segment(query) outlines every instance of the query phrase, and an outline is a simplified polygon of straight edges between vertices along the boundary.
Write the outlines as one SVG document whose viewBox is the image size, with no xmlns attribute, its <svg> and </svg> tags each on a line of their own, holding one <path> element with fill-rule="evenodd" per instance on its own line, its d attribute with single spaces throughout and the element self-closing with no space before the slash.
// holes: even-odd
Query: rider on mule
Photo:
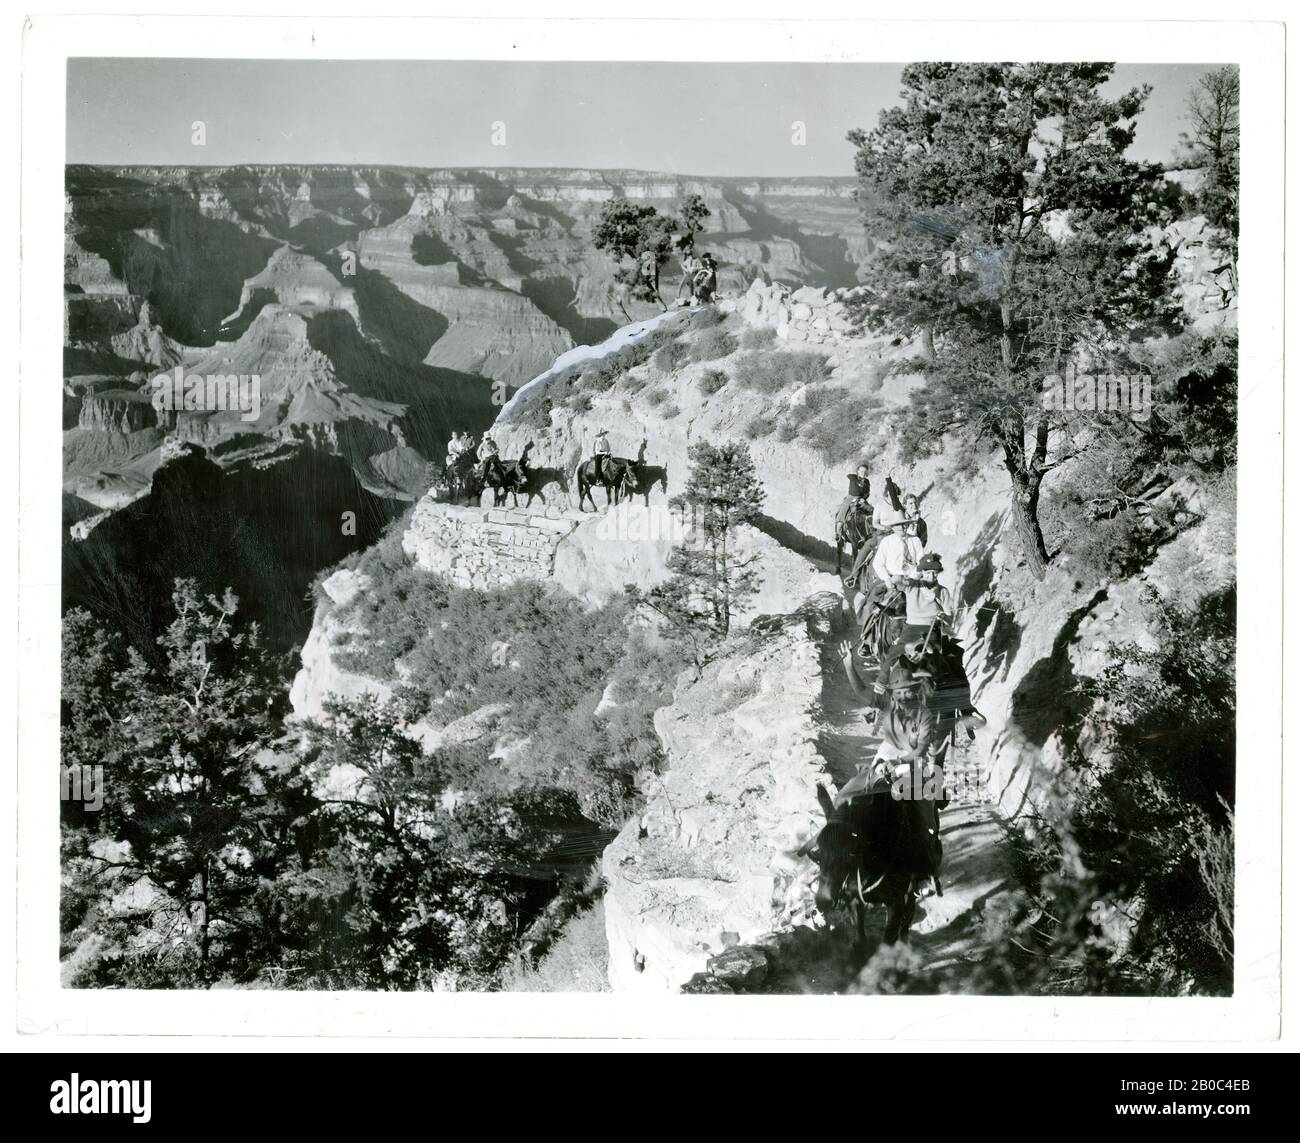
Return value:
<svg viewBox="0 0 1300 1143">
<path fill-rule="evenodd" d="M 498 447 L 490 434 L 485 433 L 476 454 L 480 462 L 479 478 L 486 483 L 489 471 L 494 471 L 497 476 L 498 483 L 504 483 L 504 471 L 500 461 Z"/>
<path fill-rule="evenodd" d="M 605 468 L 612 454 L 610 443 L 605 429 L 601 428 L 597 434 L 593 451 L 593 458 L 596 462 L 597 467 L 596 472 L 598 479 L 605 480 Z"/>
<path fill-rule="evenodd" d="M 946 737 L 938 733 L 936 719 L 923 703 L 918 679 L 910 668 L 900 663 L 892 668 L 889 679 L 895 702 L 876 724 L 881 740 L 871 764 L 860 764 L 857 772 L 835 796 L 834 805 L 838 807 L 861 795 L 892 796 L 910 803 L 919 817 L 926 841 L 925 848 L 931 885 L 921 892 L 943 894 L 938 878 L 942 854 L 939 836 L 939 810 L 948 804 L 943 788 L 942 764 L 946 753 Z"/>
<path fill-rule="evenodd" d="M 917 653 L 907 657 L 917 663 L 922 655 L 931 651 L 937 655 L 942 649 L 942 641 L 947 635 L 951 612 L 951 599 L 948 590 L 938 582 L 943 563 L 937 553 L 926 553 L 918 560 L 913 574 L 899 576 L 906 603 L 905 626 L 881 658 L 875 688 L 878 705 L 882 704 L 891 670 L 900 657 L 913 650 Z"/>
<path fill-rule="evenodd" d="M 842 547 L 848 543 L 853 561 L 853 569 L 848 582 L 850 586 L 856 586 L 861 567 L 874 551 L 872 521 L 873 511 L 869 501 L 870 487 L 866 464 L 859 466 L 856 472 L 849 474 L 849 493 L 841 502 L 836 511 L 835 520 L 836 574 L 840 571 Z"/>
</svg>

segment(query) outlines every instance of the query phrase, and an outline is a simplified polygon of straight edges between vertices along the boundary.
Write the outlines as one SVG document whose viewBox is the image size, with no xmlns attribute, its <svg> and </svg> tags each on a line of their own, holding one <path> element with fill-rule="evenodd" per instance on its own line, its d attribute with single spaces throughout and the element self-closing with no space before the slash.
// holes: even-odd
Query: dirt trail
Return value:
<svg viewBox="0 0 1300 1143">
<path fill-rule="evenodd" d="M 961 965 L 980 963 L 988 953 L 981 917 L 985 908 L 1010 894 L 1015 885 L 1002 822 L 987 799 L 986 776 L 980 769 L 981 753 L 988 748 L 985 731 L 972 744 L 962 733 L 946 767 L 952 802 L 942 815 L 941 836 L 944 848 L 943 897 L 930 897 L 919 903 L 909 942 L 920 955 L 927 969 L 943 969 L 949 991 L 962 980 Z M 870 762 L 880 741 L 862 719 L 866 707 L 850 685 L 838 657 L 837 642 L 829 639 L 823 649 L 823 706 L 827 726 L 820 746 L 837 784 L 841 785 L 853 775 L 859 762 Z M 765 991 L 831 993 L 845 991 L 856 976 L 849 956 L 847 932 L 821 932 L 800 959 L 800 969 L 771 978 Z M 874 950 L 883 932 L 884 910 L 872 909 L 868 915 L 868 941 Z"/>
</svg>

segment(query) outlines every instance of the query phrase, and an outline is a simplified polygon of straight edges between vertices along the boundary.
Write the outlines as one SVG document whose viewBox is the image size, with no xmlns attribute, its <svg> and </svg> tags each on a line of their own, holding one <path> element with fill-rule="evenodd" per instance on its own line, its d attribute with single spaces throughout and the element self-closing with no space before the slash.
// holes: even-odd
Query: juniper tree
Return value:
<svg viewBox="0 0 1300 1143">
<path fill-rule="evenodd" d="M 614 277 L 636 300 L 657 302 L 666 309 L 659 293 L 659 272 L 671 254 L 673 231 L 680 225 L 673 217 L 661 215 L 652 205 L 634 203 L 623 197 L 614 197 L 603 203 L 593 234 L 594 247 L 610 254 L 618 262 Z M 653 276 L 648 278 L 642 271 L 642 263 L 647 257 L 653 265 Z"/>
<path fill-rule="evenodd" d="M 713 214 L 702 195 L 692 192 L 682 198 L 679 208 L 679 218 L 686 237 L 683 243 L 683 249 L 690 250 L 694 248 L 695 238 L 702 227 L 704 219 Z"/>
<path fill-rule="evenodd" d="M 882 111 L 875 129 L 850 131 L 867 229 L 880 241 L 872 258 L 872 290 L 863 315 L 870 326 L 903 336 L 928 335 L 935 345 L 927 386 L 913 398 L 919 433 L 931 441 L 951 431 L 996 443 L 1010 477 L 1012 513 L 1030 570 L 1041 579 L 1049 558 L 1039 519 L 1040 486 L 1046 473 L 1070 455 L 1065 411 L 1044 409 L 1040 400 L 1044 379 L 1084 356 L 1091 367 L 1105 369 L 1147 325 L 1169 317 L 1167 280 L 1173 254 L 1153 248 L 1143 231 L 1169 221 L 1172 197 L 1158 166 L 1125 157 L 1149 88 L 1106 98 L 1100 92 L 1113 71 L 1110 64 L 926 64 L 909 65 L 902 75 L 902 105 Z"/>
<path fill-rule="evenodd" d="M 667 562 L 671 578 L 651 591 L 645 600 L 678 628 L 688 632 L 703 630 L 720 637 L 727 636 L 736 607 L 759 591 L 759 555 L 739 556 L 736 549 L 736 531 L 741 524 L 752 523 L 760 512 L 765 497 L 746 444 L 733 442 L 717 446 L 699 441 L 689 449 L 690 472 L 683 492 L 670 501 L 671 508 L 690 515 L 693 527 L 685 542 L 674 548 Z"/>
</svg>

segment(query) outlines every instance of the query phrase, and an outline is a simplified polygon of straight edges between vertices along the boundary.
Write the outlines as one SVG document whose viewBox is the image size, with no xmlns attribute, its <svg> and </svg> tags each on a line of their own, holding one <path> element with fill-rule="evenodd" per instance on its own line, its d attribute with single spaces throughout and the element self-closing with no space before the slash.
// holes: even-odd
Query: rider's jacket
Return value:
<svg viewBox="0 0 1300 1143">
<path fill-rule="evenodd" d="M 594 446 L 594 452 L 598 455 L 610 455 L 611 449 L 608 439 L 602 436 L 597 439 Z"/>
<path fill-rule="evenodd" d="M 916 565 L 924 551 L 924 546 L 918 537 L 892 533 L 882 539 L 876 551 L 872 565 L 873 571 L 880 581 L 888 582 L 895 576 L 907 576 L 913 573 Z"/>
<path fill-rule="evenodd" d="M 909 586 L 904 592 L 906 603 L 906 622 L 910 625 L 927 626 L 935 620 L 948 617 L 950 610 L 950 592 L 940 584 Z"/>
</svg>

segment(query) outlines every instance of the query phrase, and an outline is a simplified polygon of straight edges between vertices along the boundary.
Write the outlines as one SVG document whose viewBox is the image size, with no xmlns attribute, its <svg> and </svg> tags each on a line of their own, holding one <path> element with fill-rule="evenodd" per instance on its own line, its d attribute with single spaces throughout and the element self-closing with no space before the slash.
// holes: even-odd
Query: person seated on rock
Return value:
<svg viewBox="0 0 1300 1143">
<path fill-rule="evenodd" d="M 694 295 L 694 277 L 701 267 L 702 263 L 695 255 L 692 249 L 687 249 L 684 253 L 681 260 L 682 275 L 679 284 L 675 301 L 677 305 L 689 304 Z"/>
<path fill-rule="evenodd" d="M 706 304 L 713 301 L 716 293 L 717 285 L 717 266 L 711 253 L 705 253 L 701 259 L 701 264 L 694 276 L 694 299 L 701 304 Z"/>
</svg>

